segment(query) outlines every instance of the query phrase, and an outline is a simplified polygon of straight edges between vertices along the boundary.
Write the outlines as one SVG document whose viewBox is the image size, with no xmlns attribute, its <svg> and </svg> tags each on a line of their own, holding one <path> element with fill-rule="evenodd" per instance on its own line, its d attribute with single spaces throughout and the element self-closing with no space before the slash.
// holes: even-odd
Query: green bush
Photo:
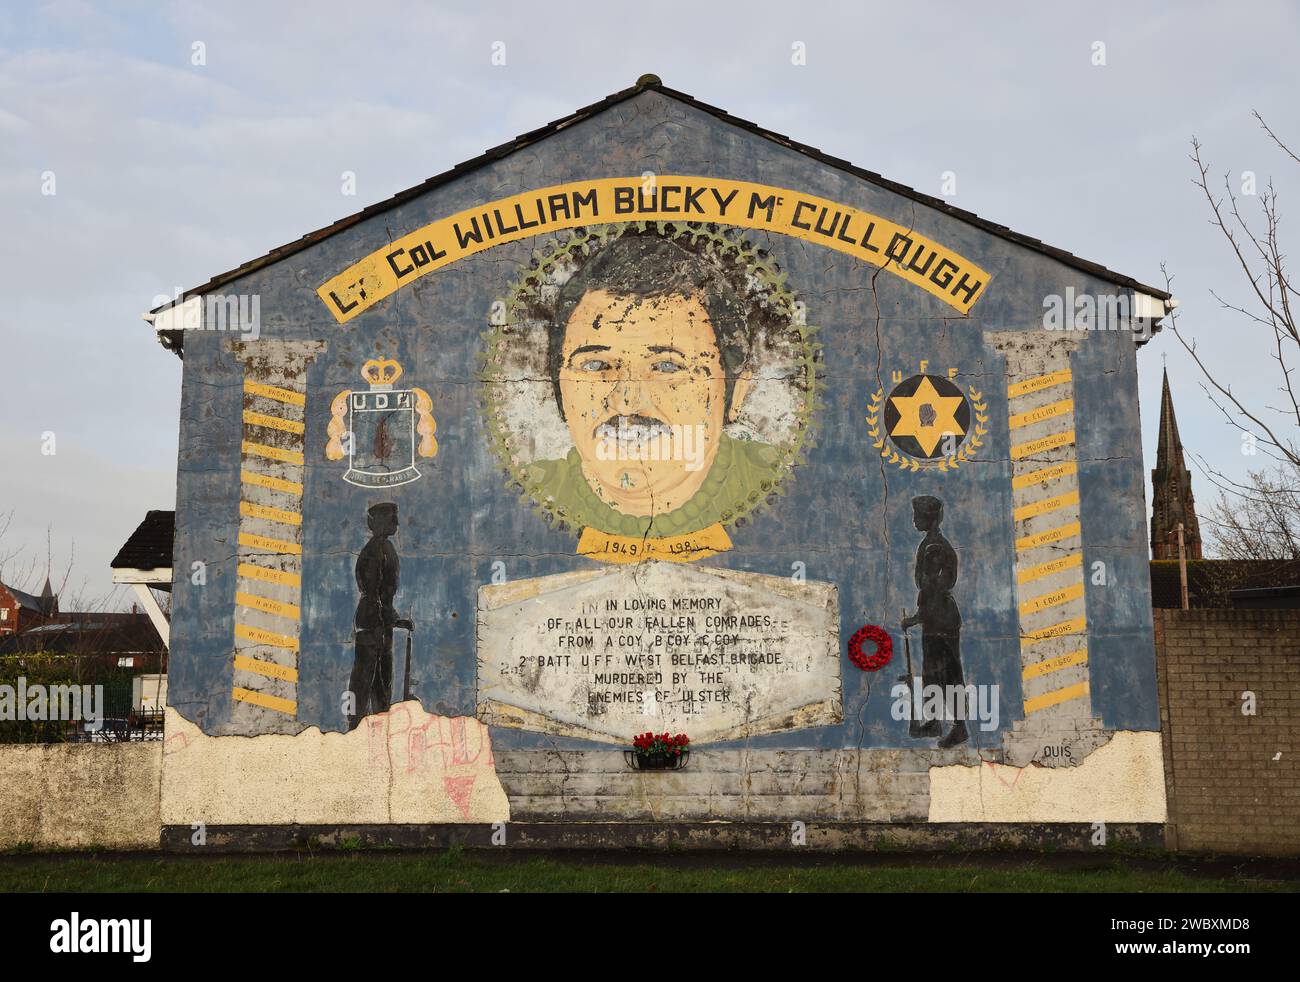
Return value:
<svg viewBox="0 0 1300 982">
<path fill-rule="evenodd" d="M 17 693 L 20 678 L 25 680 L 28 687 L 38 684 L 45 686 L 102 685 L 104 689 L 100 710 L 106 718 L 124 717 L 131 712 L 133 671 L 124 669 L 104 668 L 99 660 L 63 654 L 38 653 L 30 654 L 0 655 L 0 686 L 7 686 L 5 702 L 9 703 L 8 692 L 13 691 L 12 704 L 17 716 Z M 63 720 L 26 720 L 0 718 L 0 744 L 58 743 L 76 740 L 83 723 Z"/>
</svg>

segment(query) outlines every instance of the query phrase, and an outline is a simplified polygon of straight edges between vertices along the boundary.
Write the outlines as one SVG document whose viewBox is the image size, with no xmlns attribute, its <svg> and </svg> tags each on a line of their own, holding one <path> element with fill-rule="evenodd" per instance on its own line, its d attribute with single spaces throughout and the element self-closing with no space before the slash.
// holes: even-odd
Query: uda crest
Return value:
<svg viewBox="0 0 1300 982">
<path fill-rule="evenodd" d="M 415 465 L 416 457 L 432 458 L 437 452 L 436 423 L 431 413 L 432 403 L 428 393 L 417 387 L 398 389 L 393 387 L 404 371 L 397 361 L 389 359 L 372 359 L 364 363 L 360 374 L 369 384 L 369 390 L 344 390 L 332 401 L 326 452 L 327 459 L 337 460 L 347 456 L 349 465 L 342 479 L 356 486 L 374 488 L 395 486 L 412 482 L 422 475 Z"/>
<path fill-rule="evenodd" d="M 979 391 L 969 386 L 965 391 L 954 381 L 958 370 L 950 369 L 946 376 L 927 373 L 928 362 L 921 362 L 921 373 L 903 379 L 901 371 L 894 371 L 891 379 L 893 386 L 887 396 L 883 387 L 871 395 L 866 420 L 873 445 L 889 463 L 914 472 L 926 467 L 947 472 L 972 459 L 987 433 L 987 404 Z"/>
</svg>

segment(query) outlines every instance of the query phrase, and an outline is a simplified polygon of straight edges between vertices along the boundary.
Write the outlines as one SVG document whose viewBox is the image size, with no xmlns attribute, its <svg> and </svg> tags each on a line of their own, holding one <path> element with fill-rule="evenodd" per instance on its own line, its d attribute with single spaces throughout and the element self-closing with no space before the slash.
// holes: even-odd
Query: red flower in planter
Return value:
<svg viewBox="0 0 1300 982">
<path fill-rule="evenodd" d="M 648 732 L 637 736 L 632 740 L 635 751 L 641 756 L 655 756 L 659 755 L 674 756 L 680 756 L 682 752 L 689 744 L 689 738 L 683 733 L 674 736 L 666 732 L 659 734 Z"/>
</svg>

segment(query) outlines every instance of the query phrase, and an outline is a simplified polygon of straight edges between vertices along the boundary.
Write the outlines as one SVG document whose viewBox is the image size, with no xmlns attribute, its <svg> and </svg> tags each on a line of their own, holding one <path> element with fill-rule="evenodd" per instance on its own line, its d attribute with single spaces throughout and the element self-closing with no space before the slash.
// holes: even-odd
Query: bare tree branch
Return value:
<svg viewBox="0 0 1300 982">
<path fill-rule="evenodd" d="M 1243 316 L 1251 327 L 1268 332 L 1269 360 L 1277 364 L 1276 389 L 1284 395 L 1280 403 L 1261 395 L 1256 382 L 1245 394 L 1210 366 L 1183 329 L 1176 311 L 1170 314 L 1170 326 L 1175 337 L 1196 364 L 1205 381 L 1204 391 L 1229 424 L 1254 435 L 1263 453 L 1300 470 L 1300 396 L 1292 376 L 1300 366 L 1300 330 L 1290 298 L 1296 292 L 1287 273 L 1285 253 L 1281 245 L 1279 195 L 1271 181 L 1259 197 L 1263 225 L 1258 232 L 1243 212 L 1229 174 L 1225 174 L 1222 196 L 1210 190 L 1209 169 L 1199 142 L 1193 137 L 1190 157 L 1197 171 L 1192 183 L 1199 188 L 1211 212 L 1210 222 L 1225 237 L 1240 270 L 1244 273 L 1255 301 L 1250 307 L 1230 302 L 1213 289 L 1211 294 L 1223 309 Z M 1269 128 L 1258 112 L 1254 115 L 1277 146 L 1298 163 L 1300 158 Z M 1166 285 L 1172 285 L 1172 279 L 1166 270 Z"/>
<path fill-rule="evenodd" d="M 1300 156 L 1297 156 L 1283 141 L 1278 138 L 1267 124 L 1259 112 L 1256 110 L 1251 112 L 1261 126 L 1277 146 L 1293 160 L 1300 164 Z"/>
</svg>

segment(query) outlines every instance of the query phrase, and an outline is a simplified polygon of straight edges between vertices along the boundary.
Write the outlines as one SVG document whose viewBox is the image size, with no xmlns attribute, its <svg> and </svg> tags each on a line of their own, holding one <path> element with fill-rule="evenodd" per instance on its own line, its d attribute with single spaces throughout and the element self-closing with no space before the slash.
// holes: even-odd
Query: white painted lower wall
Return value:
<svg viewBox="0 0 1300 982">
<path fill-rule="evenodd" d="M 163 825 L 375 824 L 486 823 L 509 820 L 509 804 L 495 770 L 488 727 L 471 717 L 445 717 L 428 714 L 414 700 L 365 718 L 357 729 L 348 733 L 323 733 L 314 727 L 293 735 L 208 736 L 170 707 L 166 711 L 161 816 Z"/>
<path fill-rule="evenodd" d="M 987 762 L 974 766 L 931 767 L 929 822 L 1162 822 L 1166 820 L 1166 793 L 1160 733 L 1155 731 L 1119 731 L 1076 766 L 1049 768 L 1031 765 L 1022 768 Z"/>
</svg>

